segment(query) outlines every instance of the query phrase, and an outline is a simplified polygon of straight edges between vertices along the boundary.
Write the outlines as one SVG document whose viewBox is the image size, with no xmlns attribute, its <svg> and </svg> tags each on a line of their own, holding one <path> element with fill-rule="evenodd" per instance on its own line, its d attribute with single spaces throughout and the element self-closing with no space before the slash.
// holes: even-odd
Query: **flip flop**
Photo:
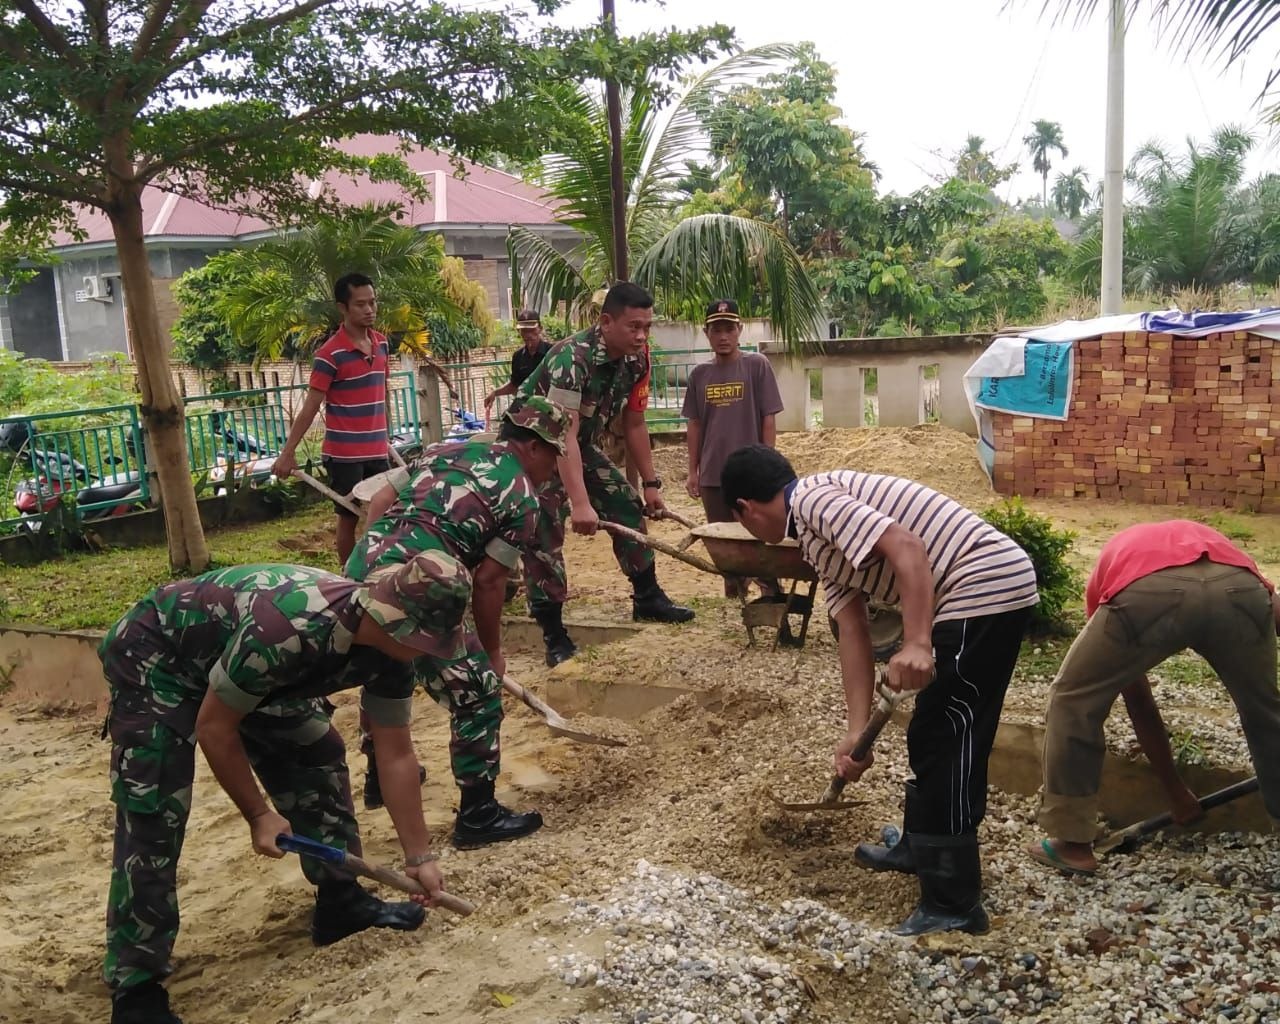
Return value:
<svg viewBox="0 0 1280 1024">
<path fill-rule="evenodd" d="M 1097 868 L 1084 868 L 1073 865 L 1065 861 L 1054 847 L 1049 839 L 1043 839 L 1039 845 L 1026 848 L 1027 855 L 1036 862 L 1070 875 L 1092 876 L 1096 874 Z"/>
</svg>

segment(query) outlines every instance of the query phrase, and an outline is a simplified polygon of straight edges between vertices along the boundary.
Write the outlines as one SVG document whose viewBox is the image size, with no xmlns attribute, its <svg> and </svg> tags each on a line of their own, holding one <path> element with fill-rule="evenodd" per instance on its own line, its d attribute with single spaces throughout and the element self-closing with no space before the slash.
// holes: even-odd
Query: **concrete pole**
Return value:
<svg viewBox="0 0 1280 1024">
<path fill-rule="evenodd" d="M 1123 139 L 1124 93 L 1125 0 L 1111 0 L 1109 34 L 1103 214 L 1103 247 L 1102 262 L 1101 315 L 1121 314 L 1123 302 L 1124 143 Z"/>
</svg>

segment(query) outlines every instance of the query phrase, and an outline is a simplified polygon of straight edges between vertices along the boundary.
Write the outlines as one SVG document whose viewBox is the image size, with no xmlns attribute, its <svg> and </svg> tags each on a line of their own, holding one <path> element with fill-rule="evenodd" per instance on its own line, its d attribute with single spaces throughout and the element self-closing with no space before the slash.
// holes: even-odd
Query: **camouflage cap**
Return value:
<svg viewBox="0 0 1280 1024">
<path fill-rule="evenodd" d="M 448 552 L 433 550 L 422 553 L 405 563 L 384 566 L 370 575 L 357 599 L 368 615 L 396 641 L 441 661 L 453 662 L 465 656 L 465 634 L 462 623 L 471 593 L 471 580 L 465 569 Z"/>
<path fill-rule="evenodd" d="M 505 412 L 504 418 L 508 423 L 530 430 L 556 449 L 561 456 L 566 455 L 565 438 L 568 432 L 569 420 L 564 408 L 544 397 L 535 395 L 525 399 L 517 410 Z"/>
</svg>

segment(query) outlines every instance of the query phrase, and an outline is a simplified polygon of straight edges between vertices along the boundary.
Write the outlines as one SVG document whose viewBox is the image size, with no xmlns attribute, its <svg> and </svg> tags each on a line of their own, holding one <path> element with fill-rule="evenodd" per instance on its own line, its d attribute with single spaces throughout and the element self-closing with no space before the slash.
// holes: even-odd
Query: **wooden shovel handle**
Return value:
<svg viewBox="0 0 1280 1024">
<path fill-rule="evenodd" d="M 520 700 L 531 709 L 545 717 L 559 719 L 563 717 L 529 690 L 510 677 L 504 675 L 502 682 L 503 688 L 514 697 Z"/>
<path fill-rule="evenodd" d="M 348 498 L 341 495 L 301 469 L 295 469 L 291 475 L 300 479 L 323 495 L 345 508 L 358 518 L 361 514 L 361 510 Z"/>
<path fill-rule="evenodd" d="M 348 852 L 345 861 L 346 866 L 356 874 L 375 880 L 405 893 L 413 895 L 425 895 L 426 891 L 417 881 L 394 869 L 368 862 L 357 856 Z M 465 899 L 442 891 L 438 901 L 439 905 L 461 916 L 468 916 L 474 912 L 475 906 Z"/>
<path fill-rule="evenodd" d="M 669 519 L 688 529 L 694 528 L 695 523 L 669 508 L 664 508 L 652 514 L 651 518 L 658 520 Z"/>
<path fill-rule="evenodd" d="M 600 528 L 611 534 L 640 544 L 663 553 L 702 571 L 718 576 L 725 575 L 711 563 L 679 549 L 658 539 L 616 523 L 601 519 Z"/>
<path fill-rule="evenodd" d="M 851 759 L 855 761 L 864 760 L 870 751 L 876 739 L 890 719 L 898 703 L 903 699 L 902 695 L 889 690 L 883 684 L 883 672 L 881 672 L 878 687 L 879 698 L 867 722 L 861 731 L 850 754 Z M 848 781 L 836 774 L 832 779 L 819 801 L 823 803 L 832 803 L 838 800 Z"/>
</svg>

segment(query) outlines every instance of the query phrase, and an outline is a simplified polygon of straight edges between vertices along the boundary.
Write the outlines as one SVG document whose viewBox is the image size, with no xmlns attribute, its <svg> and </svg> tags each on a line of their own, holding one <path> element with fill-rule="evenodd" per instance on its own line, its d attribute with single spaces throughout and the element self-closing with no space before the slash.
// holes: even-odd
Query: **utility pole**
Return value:
<svg viewBox="0 0 1280 1024">
<path fill-rule="evenodd" d="M 1105 316 L 1122 312 L 1123 301 L 1124 157 L 1124 80 L 1125 0 L 1110 0 L 1110 11 L 1107 86 L 1107 100 L 1102 235 L 1103 246 L 1100 313 Z"/>
<path fill-rule="evenodd" d="M 611 184 L 614 281 L 626 281 L 629 273 L 626 231 L 626 204 L 620 100 L 618 84 L 615 78 L 609 76 L 605 83 L 611 154 Z M 617 35 L 615 8 L 614 0 L 602 0 L 602 19 L 606 32 L 615 39 Z"/>
</svg>

